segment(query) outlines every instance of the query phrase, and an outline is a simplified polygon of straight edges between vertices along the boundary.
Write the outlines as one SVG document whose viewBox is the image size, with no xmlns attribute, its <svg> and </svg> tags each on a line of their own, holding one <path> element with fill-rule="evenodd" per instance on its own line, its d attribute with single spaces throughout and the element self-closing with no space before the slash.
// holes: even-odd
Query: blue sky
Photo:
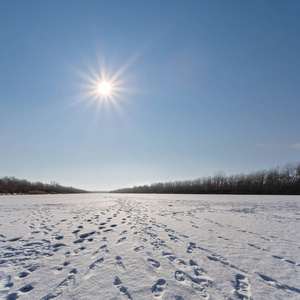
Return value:
<svg viewBox="0 0 300 300">
<path fill-rule="evenodd" d="M 229 174 L 244 173 L 279 166 L 300 160 L 300 59 L 300 1 L 80 1 L 0 1 L 0 176 L 13 176 L 33 181 L 56 182 L 90 190 L 110 190 L 116 188 L 158 182 L 191 179 L 212 175 L 219 171 Z M 88 97 L 90 80 L 104 71 L 111 76 L 122 70 L 118 80 L 122 89 L 111 102 Z"/>
</svg>

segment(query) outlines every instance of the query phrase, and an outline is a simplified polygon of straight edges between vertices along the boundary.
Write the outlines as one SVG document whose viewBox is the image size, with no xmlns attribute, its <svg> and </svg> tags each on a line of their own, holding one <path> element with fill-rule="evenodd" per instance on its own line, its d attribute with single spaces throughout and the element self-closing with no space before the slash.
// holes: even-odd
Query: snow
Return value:
<svg viewBox="0 0 300 300">
<path fill-rule="evenodd" d="M 82 194 L 75 195 L 4 196 L 0 196 L 0 299 L 7 299 L 160 299 L 189 300 L 198 299 L 300 299 L 300 257 L 299 196 L 190 195 L 102 194 Z"/>
</svg>

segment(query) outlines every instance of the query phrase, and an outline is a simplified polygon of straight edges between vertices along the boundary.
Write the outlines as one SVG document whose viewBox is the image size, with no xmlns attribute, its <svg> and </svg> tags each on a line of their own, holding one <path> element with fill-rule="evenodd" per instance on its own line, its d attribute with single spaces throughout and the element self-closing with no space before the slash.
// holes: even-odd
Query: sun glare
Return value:
<svg viewBox="0 0 300 300">
<path fill-rule="evenodd" d="M 82 93 L 77 96 L 77 103 L 85 101 L 88 106 L 92 105 L 96 106 L 95 112 L 97 117 L 104 108 L 107 112 L 113 107 L 116 111 L 124 116 L 124 113 L 121 104 L 127 100 L 125 96 L 128 92 L 132 93 L 134 91 L 127 86 L 125 88 L 125 82 L 127 83 L 129 81 L 125 81 L 123 76 L 125 71 L 131 64 L 134 60 L 130 60 L 121 67 L 114 72 L 111 68 L 105 68 L 104 59 L 99 58 L 98 61 L 103 61 L 94 67 L 89 67 L 88 73 L 85 73 L 79 70 L 74 69 L 85 82 L 79 87 L 82 89 Z"/>
<path fill-rule="evenodd" d="M 105 95 L 109 95 L 111 91 L 111 84 L 109 82 L 103 81 L 99 84 L 98 89 L 98 90 L 100 93 L 101 94 L 105 96 Z"/>
</svg>

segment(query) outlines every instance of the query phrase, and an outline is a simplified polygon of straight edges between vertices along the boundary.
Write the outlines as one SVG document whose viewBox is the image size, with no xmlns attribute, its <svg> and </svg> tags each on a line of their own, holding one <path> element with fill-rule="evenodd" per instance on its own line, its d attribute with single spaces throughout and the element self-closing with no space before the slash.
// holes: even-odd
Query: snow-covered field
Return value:
<svg viewBox="0 0 300 300">
<path fill-rule="evenodd" d="M 77 195 L 13 196 L 0 196 L 0 299 L 7 299 L 134 299 L 138 300 L 157 299 L 191 300 L 198 299 L 300 299 L 300 209 L 300 197 L 296 196 L 167 195 L 97 194 Z"/>
</svg>

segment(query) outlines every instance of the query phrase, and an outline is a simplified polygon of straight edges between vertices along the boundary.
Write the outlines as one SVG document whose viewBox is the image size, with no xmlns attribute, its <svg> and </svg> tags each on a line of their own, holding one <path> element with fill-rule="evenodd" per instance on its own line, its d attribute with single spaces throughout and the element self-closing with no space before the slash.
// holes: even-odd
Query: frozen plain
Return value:
<svg viewBox="0 0 300 300">
<path fill-rule="evenodd" d="M 0 196 L 0 299 L 7 299 L 132 299 L 136 300 L 159 299 L 189 300 L 197 299 L 300 299 L 300 196 L 196 195 L 99 194 L 83 194 L 79 195 L 11 196 Z"/>
</svg>

